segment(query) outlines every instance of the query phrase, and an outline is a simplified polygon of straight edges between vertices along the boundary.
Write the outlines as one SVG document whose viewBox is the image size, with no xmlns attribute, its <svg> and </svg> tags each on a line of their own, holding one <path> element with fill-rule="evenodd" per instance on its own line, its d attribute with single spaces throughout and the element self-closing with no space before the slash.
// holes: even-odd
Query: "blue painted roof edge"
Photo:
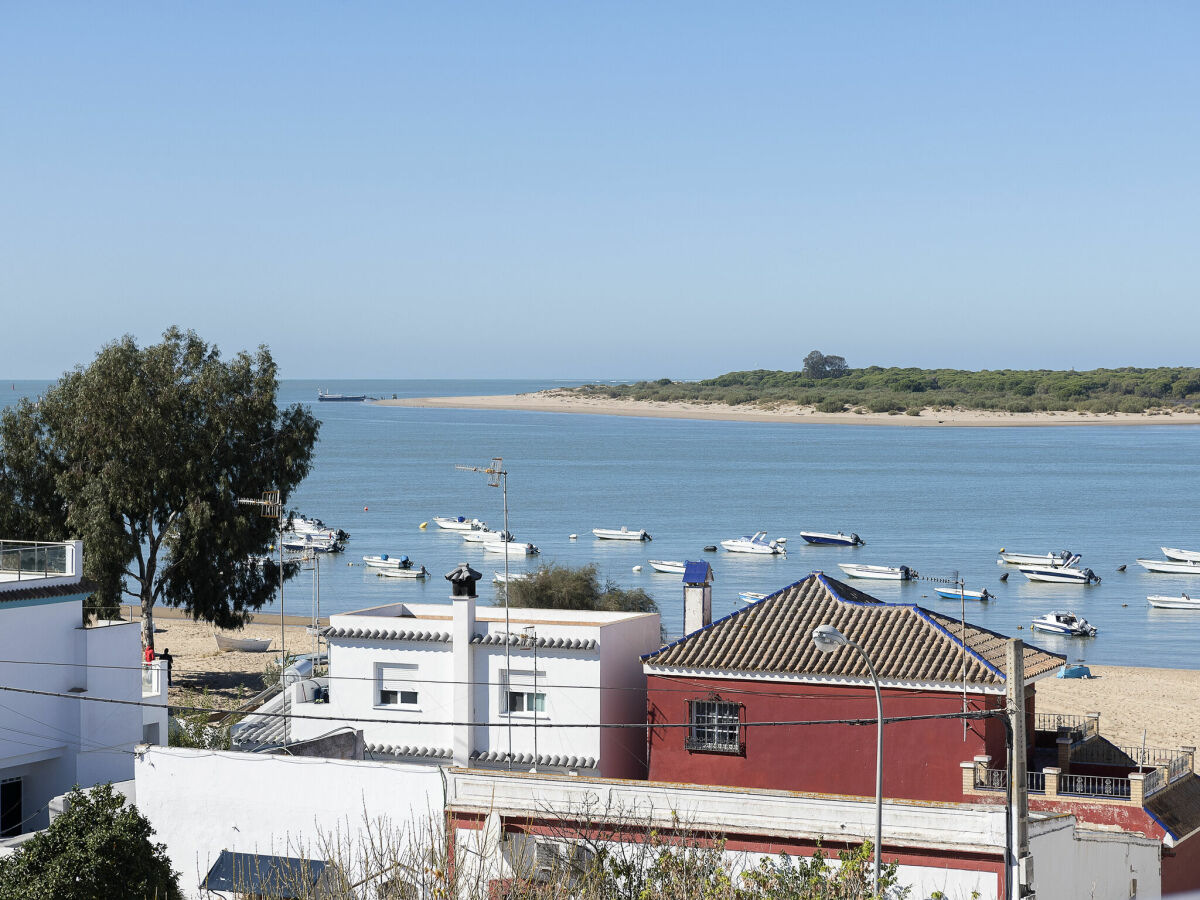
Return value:
<svg viewBox="0 0 1200 900">
<path fill-rule="evenodd" d="M 1174 840 L 1178 840 L 1179 836 L 1176 834 L 1161 821 L 1143 802 L 1143 808 L 1146 813 Z"/>
</svg>

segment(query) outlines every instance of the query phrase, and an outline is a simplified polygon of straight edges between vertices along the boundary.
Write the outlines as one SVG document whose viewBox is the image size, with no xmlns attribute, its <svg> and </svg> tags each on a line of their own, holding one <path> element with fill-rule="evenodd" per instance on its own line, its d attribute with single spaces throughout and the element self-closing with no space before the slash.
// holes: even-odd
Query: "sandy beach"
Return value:
<svg viewBox="0 0 1200 900">
<path fill-rule="evenodd" d="M 1200 695 L 1200 671 L 1192 670 L 1104 666 L 1091 666 L 1092 679 L 1058 679 L 1050 676 L 1037 682 L 1037 712 L 1079 715 L 1099 711 L 1101 735 L 1119 745 L 1141 745 L 1145 728 L 1147 746 L 1165 748 L 1200 745 L 1200 705 L 1193 700 Z M 237 636 L 274 638 L 270 650 L 264 653 L 218 652 L 210 626 L 179 617 L 174 609 L 156 612 L 156 645 L 160 651 L 169 648 L 173 658 L 174 685 L 169 695 L 172 703 L 192 705 L 205 693 L 205 704 L 229 709 L 264 689 L 263 669 L 278 656 L 280 630 L 279 618 L 266 613 Z M 306 634 L 302 618 L 290 619 L 285 632 L 289 651 L 312 652 L 312 637 Z"/>
<path fill-rule="evenodd" d="M 859 413 L 823 413 L 810 406 L 778 404 L 772 406 L 707 404 L 691 402 L 642 401 L 583 396 L 558 389 L 525 394 L 509 395 L 389 399 L 374 401 L 377 405 L 430 408 L 483 409 L 725 421 L 813 424 L 880 425 L 914 427 L 1112 426 L 1119 425 L 1200 425 L 1200 413 L 1153 414 L 1064 412 L 1014 413 L 959 409 L 924 409 L 920 415 Z"/>
</svg>

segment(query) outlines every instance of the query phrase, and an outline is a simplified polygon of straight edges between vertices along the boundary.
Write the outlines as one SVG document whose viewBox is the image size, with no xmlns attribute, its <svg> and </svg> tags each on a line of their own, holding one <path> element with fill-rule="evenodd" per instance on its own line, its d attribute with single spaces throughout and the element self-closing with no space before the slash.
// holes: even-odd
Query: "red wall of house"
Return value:
<svg viewBox="0 0 1200 900">
<path fill-rule="evenodd" d="M 686 728 L 651 728 L 649 738 L 649 780 L 842 794 L 874 797 L 876 725 L 825 725 L 744 727 L 744 756 L 685 750 Z M 743 722 L 776 722 L 875 717 L 876 710 L 872 688 L 787 684 L 756 681 L 691 678 L 651 675 L 648 679 L 649 722 L 653 725 L 688 723 L 689 700 L 706 700 L 716 693 L 722 700 L 744 704 Z M 992 719 L 969 722 L 964 742 L 962 720 L 931 720 L 885 724 L 883 742 L 883 792 L 886 797 L 919 800 L 962 801 L 960 763 L 998 747 L 993 755 L 1003 767 L 1005 737 L 1003 721 Z M 882 691 L 883 716 L 920 715 L 961 711 L 961 694 L 895 690 Z M 1002 707 L 1003 697 L 968 695 L 971 709 Z"/>
<path fill-rule="evenodd" d="M 1200 836 L 1194 836 L 1173 848 L 1163 848 L 1161 864 L 1162 893 L 1164 897 L 1187 891 L 1195 891 L 1200 884 Z"/>
</svg>

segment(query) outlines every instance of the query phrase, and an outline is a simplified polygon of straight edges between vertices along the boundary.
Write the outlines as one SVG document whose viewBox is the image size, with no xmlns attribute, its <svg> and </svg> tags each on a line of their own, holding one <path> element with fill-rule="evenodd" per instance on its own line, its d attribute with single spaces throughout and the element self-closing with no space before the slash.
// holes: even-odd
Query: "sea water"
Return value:
<svg viewBox="0 0 1200 900">
<path fill-rule="evenodd" d="M 668 636 L 682 632 L 681 577 L 652 572 L 648 559 L 707 560 L 715 571 L 714 618 L 740 610 L 739 591 L 774 592 L 819 569 L 843 579 L 838 562 L 911 567 L 927 578 L 964 577 L 968 589 L 988 588 L 997 599 L 966 604 L 967 621 L 1091 663 L 1190 668 L 1196 666 L 1200 612 L 1152 609 L 1147 594 L 1200 594 L 1200 577 L 1147 574 L 1134 560 L 1161 557 L 1160 545 L 1200 550 L 1198 426 L 1154 426 L 927 428 L 724 422 L 489 410 L 426 409 L 315 401 L 318 385 L 335 392 L 405 397 L 518 393 L 568 382 L 504 381 L 286 381 L 281 388 L 281 403 L 308 402 L 323 423 L 312 472 L 293 497 L 291 507 L 352 534 L 344 552 L 320 558 L 321 615 L 398 601 L 446 602 L 450 585 L 441 577 L 463 561 L 482 573 L 480 597 L 493 603 L 500 596 L 490 580 L 504 559 L 435 526 L 433 516 L 479 517 L 496 530 L 504 524 L 502 495 L 485 474 L 456 470 L 502 457 L 508 480 L 509 531 L 541 547 L 541 556 L 509 559 L 510 571 L 529 571 L 543 563 L 596 564 L 602 579 L 650 593 L 659 602 Z M 995 564 L 1001 547 L 1028 554 L 1071 549 L 1104 580 L 1091 587 L 1032 583 L 1014 568 Z M 915 604 L 958 618 L 961 603 L 938 598 L 927 579 L 907 583 L 844 579 L 882 601 Z M 760 530 L 789 539 L 785 558 L 703 551 L 704 546 Z M 1029 631 L 1034 617 L 1059 609 L 1073 610 L 1100 628 L 1095 639 L 1064 638 Z M 360 563 L 363 554 L 407 555 L 432 573 L 427 581 L 381 578 Z M 801 530 L 858 532 L 868 543 L 858 548 L 809 546 L 798 536 Z M 303 574 L 285 588 L 285 611 L 304 616 L 313 609 L 311 575 Z M 593 527 L 647 529 L 651 543 L 596 541 Z M 46 384 L 24 382 L 5 398 L 44 390 Z"/>
</svg>

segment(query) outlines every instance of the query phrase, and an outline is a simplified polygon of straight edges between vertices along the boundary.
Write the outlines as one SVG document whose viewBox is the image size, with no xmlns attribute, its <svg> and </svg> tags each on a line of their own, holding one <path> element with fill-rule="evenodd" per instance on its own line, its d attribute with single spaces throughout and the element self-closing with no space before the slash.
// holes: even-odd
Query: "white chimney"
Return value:
<svg viewBox="0 0 1200 900">
<path fill-rule="evenodd" d="M 685 567 L 684 582 L 684 634 L 690 634 L 712 623 L 712 595 L 711 586 L 714 576 L 710 565 L 705 562 L 688 562 Z"/>
<path fill-rule="evenodd" d="M 453 722 L 466 723 L 474 721 L 473 698 L 473 651 L 471 643 L 476 623 L 476 602 L 475 583 L 481 575 L 464 564 L 444 577 L 452 583 L 453 619 L 452 626 L 453 684 Z M 452 741 L 453 765 L 460 767 L 469 766 L 472 747 L 471 728 L 468 724 L 454 724 Z"/>
</svg>

